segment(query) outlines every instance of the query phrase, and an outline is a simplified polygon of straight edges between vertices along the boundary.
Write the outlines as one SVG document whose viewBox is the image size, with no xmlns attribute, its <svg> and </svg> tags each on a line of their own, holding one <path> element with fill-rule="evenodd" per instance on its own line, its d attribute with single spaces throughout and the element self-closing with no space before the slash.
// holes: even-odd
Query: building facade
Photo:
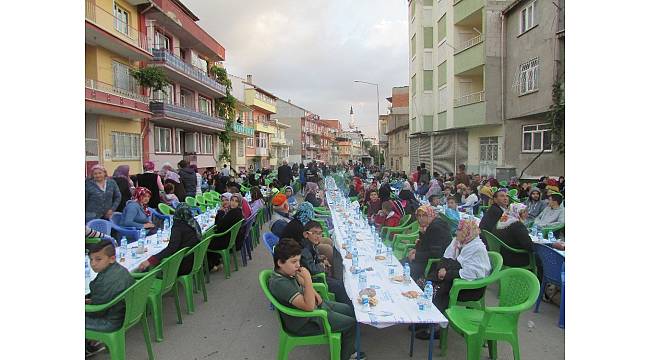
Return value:
<svg viewBox="0 0 650 360">
<path fill-rule="evenodd" d="M 465 163 L 468 171 L 494 176 L 497 167 L 503 166 L 503 123 L 500 96 L 501 89 L 500 72 L 500 15 L 507 2 L 494 0 L 425 0 L 409 2 L 410 79 L 409 94 L 410 170 L 422 163 L 439 172 L 455 172 L 458 165 Z M 487 140 L 490 146 L 483 146 Z"/>
<path fill-rule="evenodd" d="M 85 5 L 85 160 L 86 174 L 94 164 L 103 164 L 111 175 L 116 166 L 124 164 L 129 165 L 132 173 L 141 172 L 143 159 L 142 144 L 143 120 L 152 117 L 147 92 L 137 85 L 135 81 L 130 75 L 130 70 L 139 68 L 153 59 L 141 12 L 133 2 L 124 0 L 86 0 Z"/>
<path fill-rule="evenodd" d="M 410 168 L 409 151 L 409 115 L 408 110 L 409 96 L 408 85 L 401 87 L 393 87 L 392 92 L 392 96 L 387 99 L 390 103 L 387 125 L 386 129 L 387 145 L 385 160 L 386 162 L 386 167 L 394 171 L 404 171 L 408 173 Z"/>
<path fill-rule="evenodd" d="M 564 0 L 560 0 L 556 4 L 548 1 L 528 0 L 526 1 L 515 1 L 503 11 L 505 22 L 505 103 L 505 140 L 504 147 L 505 167 L 519 176 L 522 171 L 524 177 L 535 178 L 545 175 L 559 176 L 564 175 L 565 165 L 564 156 L 551 147 L 551 122 L 547 119 L 549 107 L 553 104 L 552 96 L 553 84 L 557 81 L 564 83 Z"/>
<path fill-rule="evenodd" d="M 248 144 L 254 144 L 254 137 L 255 133 L 253 115 L 253 109 L 246 105 L 245 93 L 247 88 L 252 88 L 252 86 L 246 84 L 246 80 L 232 74 L 228 74 L 229 78 L 231 82 L 232 86 L 231 94 L 237 99 L 237 117 L 233 124 L 233 133 L 231 137 L 231 161 L 230 165 L 235 169 L 239 171 L 248 168 L 246 150 Z"/>
<path fill-rule="evenodd" d="M 253 139 L 247 139 L 246 148 L 246 163 L 249 169 L 271 168 L 271 155 L 270 151 L 271 147 L 270 140 L 272 134 L 276 134 L 277 130 L 275 122 L 271 121 L 271 115 L 276 114 L 276 96 L 253 83 L 252 75 L 247 75 L 247 79 L 245 83 L 248 87 L 245 90 L 245 105 L 252 109 L 250 114 L 255 131 Z"/>
<path fill-rule="evenodd" d="M 144 125 L 144 137 L 143 146 L 144 158 L 153 161 L 159 169 L 166 161 L 175 166 L 181 160 L 185 160 L 201 169 L 217 167 L 220 152 L 218 134 L 225 130 L 225 121 L 215 113 L 215 100 L 226 96 L 226 87 L 218 82 L 211 70 L 213 66 L 220 66 L 225 59 L 225 48 L 196 23 L 200 19 L 178 0 L 153 0 L 152 5 L 143 11 L 148 43 L 153 55 L 153 61 L 147 65 L 162 69 L 170 83 L 163 91 L 154 91 L 151 97 L 152 118 Z"/>
<path fill-rule="evenodd" d="M 324 126 L 324 131 L 325 143 L 323 144 L 327 146 L 327 164 L 336 164 L 340 163 L 339 152 L 339 142 L 337 139 L 340 137 L 341 127 L 340 121 L 337 119 L 321 119 Z"/>
<path fill-rule="evenodd" d="M 288 153 L 287 160 L 289 164 L 301 163 L 303 150 L 302 141 L 303 135 L 302 120 L 310 112 L 290 102 L 290 100 L 286 101 L 281 99 L 277 99 L 276 104 L 276 114 L 271 115 L 271 119 L 279 121 L 290 126 L 284 130 L 286 139 L 288 139 Z"/>
<path fill-rule="evenodd" d="M 276 133 L 271 135 L 270 139 L 271 145 L 271 160 L 270 158 L 271 169 L 281 165 L 284 160 L 289 161 L 289 157 L 290 149 L 293 144 L 293 139 L 286 138 L 286 129 L 290 128 L 290 125 L 283 123 L 278 120 L 271 119 L 272 123 L 274 124 L 276 129 Z"/>
</svg>

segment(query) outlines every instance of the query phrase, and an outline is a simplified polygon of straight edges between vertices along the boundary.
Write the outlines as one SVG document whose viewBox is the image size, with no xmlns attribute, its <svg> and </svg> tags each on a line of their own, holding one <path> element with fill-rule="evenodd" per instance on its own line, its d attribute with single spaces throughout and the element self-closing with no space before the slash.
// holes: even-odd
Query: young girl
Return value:
<svg viewBox="0 0 650 360">
<path fill-rule="evenodd" d="M 393 227 L 399 225 L 400 219 L 401 219 L 400 212 L 394 207 L 394 202 L 390 201 L 384 201 L 382 204 L 382 208 L 374 217 L 376 225 L 380 228 L 386 226 Z"/>
<path fill-rule="evenodd" d="M 175 187 L 173 183 L 166 183 L 164 186 L 164 190 L 165 192 L 162 198 L 163 202 L 168 205 L 174 208 L 176 208 L 180 202 L 178 198 L 174 193 L 175 191 Z"/>
</svg>

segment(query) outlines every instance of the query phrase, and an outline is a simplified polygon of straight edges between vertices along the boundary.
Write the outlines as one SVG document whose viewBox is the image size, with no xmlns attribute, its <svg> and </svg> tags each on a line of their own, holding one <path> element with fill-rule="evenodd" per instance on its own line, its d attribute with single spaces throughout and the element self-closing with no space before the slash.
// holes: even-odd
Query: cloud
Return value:
<svg viewBox="0 0 650 360">
<path fill-rule="evenodd" d="M 273 1 L 263 0 L 183 0 L 184 4 L 200 18 L 199 24 L 226 48 L 226 67 L 229 72 L 243 77 L 252 73 L 254 82 L 282 98 L 318 114 L 323 118 L 337 118 L 347 127 L 350 106 L 354 106 L 356 119 L 360 129 L 370 136 L 376 136 L 377 128 L 376 92 L 374 86 L 352 83 L 357 80 L 379 83 L 380 113 L 386 113 L 388 104 L 384 99 L 390 96 L 392 86 L 402 86 L 408 84 L 408 41 L 407 2 L 399 0 L 374 1 L 370 0 L 277 0 Z"/>
</svg>

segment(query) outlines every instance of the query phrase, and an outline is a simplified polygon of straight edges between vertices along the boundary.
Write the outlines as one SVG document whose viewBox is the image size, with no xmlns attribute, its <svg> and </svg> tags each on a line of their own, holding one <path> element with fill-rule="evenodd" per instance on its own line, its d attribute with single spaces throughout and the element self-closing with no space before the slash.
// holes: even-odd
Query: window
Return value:
<svg viewBox="0 0 650 360">
<path fill-rule="evenodd" d="M 423 30 L 424 36 L 424 48 L 433 48 L 433 27 L 424 27 L 424 32 Z"/>
<path fill-rule="evenodd" d="M 447 91 L 447 85 L 444 85 L 438 89 L 438 112 L 446 111 L 447 109 L 448 98 Z"/>
<path fill-rule="evenodd" d="M 437 23 L 438 33 L 438 42 L 440 42 L 444 39 L 446 38 L 446 14 L 440 18 Z"/>
<path fill-rule="evenodd" d="M 259 148 L 268 148 L 268 134 L 259 132 L 255 134 L 255 146 Z"/>
<path fill-rule="evenodd" d="M 202 141 L 201 142 L 202 144 L 201 149 L 201 153 L 206 154 L 212 154 L 213 152 L 213 144 L 212 135 L 206 134 L 201 134 Z"/>
<path fill-rule="evenodd" d="M 200 112 L 211 116 L 212 114 L 212 104 L 210 99 L 200 96 L 199 97 L 199 110 Z"/>
<path fill-rule="evenodd" d="M 237 155 L 238 157 L 242 157 L 245 155 L 244 152 L 244 141 L 242 140 L 237 140 Z"/>
<path fill-rule="evenodd" d="M 536 9 L 536 1 L 532 1 L 529 5 L 522 9 L 520 13 L 520 34 L 521 34 L 529 30 L 536 25 L 536 19 L 535 15 Z"/>
<path fill-rule="evenodd" d="M 411 39 L 410 41 L 411 51 L 411 58 L 414 58 L 416 55 L 416 34 L 414 34 Z"/>
<path fill-rule="evenodd" d="M 155 32 L 154 41 L 154 48 L 157 49 L 165 49 L 170 50 L 171 46 L 170 47 L 171 42 L 170 38 L 163 34 L 157 31 Z"/>
<path fill-rule="evenodd" d="M 433 70 L 427 70 L 423 71 L 423 89 L 425 92 L 428 91 L 432 91 L 433 89 L 433 74 L 434 74 Z"/>
<path fill-rule="evenodd" d="M 185 89 L 181 89 L 180 104 L 183 107 L 188 109 L 193 110 L 195 109 L 194 98 L 194 96 L 192 92 Z"/>
<path fill-rule="evenodd" d="M 154 127 L 154 151 L 157 153 L 172 153 L 172 144 L 171 129 L 167 128 L 158 127 Z"/>
<path fill-rule="evenodd" d="M 447 61 L 444 62 L 438 66 L 438 86 L 441 86 L 447 83 Z"/>
<path fill-rule="evenodd" d="M 543 150 L 546 152 L 552 152 L 551 135 L 551 123 L 544 123 L 546 124 L 528 125 L 522 127 L 522 152 L 539 152 Z"/>
<path fill-rule="evenodd" d="M 410 6 L 410 15 L 411 21 L 413 21 L 415 17 L 415 14 L 416 0 L 412 0 Z"/>
<path fill-rule="evenodd" d="M 140 150 L 140 138 L 139 134 L 124 133 L 118 132 L 111 132 L 112 142 L 113 160 L 139 160 L 141 151 Z"/>
<path fill-rule="evenodd" d="M 117 31 L 126 35 L 129 35 L 129 13 L 123 8 L 116 3 L 114 3 L 114 26 Z"/>
<path fill-rule="evenodd" d="M 99 155 L 98 145 L 97 130 L 97 121 L 94 117 L 90 117 L 86 113 L 85 126 L 85 151 L 87 159 L 91 158 L 97 160 Z"/>
<path fill-rule="evenodd" d="M 131 91 L 135 88 L 135 83 L 133 78 L 130 74 L 130 67 L 117 61 L 112 61 L 113 81 L 114 87 L 124 90 Z"/>
<path fill-rule="evenodd" d="M 539 80 L 539 58 L 534 58 L 525 63 L 520 65 L 519 93 L 522 95 L 530 93 L 538 90 L 539 86 L 538 82 Z"/>
<path fill-rule="evenodd" d="M 416 74 L 414 74 L 411 78 L 411 85 L 412 97 L 415 97 L 416 93 Z"/>
<path fill-rule="evenodd" d="M 254 142 L 254 138 L 250 137 L 252 138 L 246 138 L 246 146 L 249 147 L 253 147 L 255 146 Z"/>
<path fill-rule="evenodd" d="M 200 57 L 199 56 L 196 52 L 192 51 L 191 54 L 191 61 L 192 65 L 198 68 L 202 71 L 206 73 L 208 72 L 208 61 Z"/>
<path fill-rule="evenodd" d="M 174 132 L 174 148 L 173 146 L 174 153 L 178 154 L 182 154 L 182 140 L 181 142 L 182 134 L 182 130 L 180 129 L 175 129 Z"/>
<path fill-rule="evenodd" d="M 191 133 L 186 132 L 185 134 L 184 132 L 185 142 L 185 152 L 191 154 L 195 154 L 200 153 L 200 140 L 199 134 L 194 132 L 189 132 Z"/>
<path fill-rule="evenodd" d="M 163 102 L 171 105 L 172 104 L 174 103 L 174 90 L 173 85 L 169 84 L 167 85 L 166 85 L 162 91 L 158 91 L 158 90 L 153 91 L 152 101 L 159 102 Z"/>
<path fill-rule="evenodd" d="M 498 161 L 498 137 L 480 137 L 480 161 Z"/>
</svg>

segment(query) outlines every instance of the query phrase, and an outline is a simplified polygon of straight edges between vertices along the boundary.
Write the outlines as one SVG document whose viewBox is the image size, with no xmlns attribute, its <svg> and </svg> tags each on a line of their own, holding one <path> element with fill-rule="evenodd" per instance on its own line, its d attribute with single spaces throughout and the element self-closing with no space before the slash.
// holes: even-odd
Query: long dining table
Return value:
<svg viewBox="0 0 650 360">
<path fill-rule="evenodd" d="M 361 336 L 359 324 L 366 324 L 379 329 L 401 324 L 411 324 L 411 338 L 409 355 L 412 357 L 414 328 L 414 324 L 430 324 L 431 330 L 428 358 L 432 360 L 434 333 L 432 324 L 438 324 L 443 327 L 447 326 L 448 322 L 445 316 L 432 304 L 423 310 L 418 309 L 417 299 L 406 297 L 403 293 L 412 291 L 420 295 L 424 292 L 419 288 L 413 279 L 407 282 L 396 282 L 391 279 L 389 272 L 392 267 L 395 275 L 403 275 L 403 267 L 395 256 L 388 256 L 385 246 L 381 252 L 377 253 L 377 246 L 369 226 L 362 216 L 357 216 L 359 209 L 350 204 L 333 182 L 327 182 L 327 201 L 330 211 L 334 228 L 332 239 L 335 247 L 342 254 L 344 267 L 343 280 L 347 295 L 353 301 L 357 325 L 357 339 L 356 348 L 359 355 L 360 340 Z M 370 311 L 364 311 L 363 307 L 358 300 L 360 287 L 358 275 L 351 273 L 352 260 L 345 256 L 355 247 L 358 253 L 359 267 L 366 270 L 367 278 L 367 287 L 375 290 L 377 302 L 376 306 L 371 306 Z"/>
</svg>

